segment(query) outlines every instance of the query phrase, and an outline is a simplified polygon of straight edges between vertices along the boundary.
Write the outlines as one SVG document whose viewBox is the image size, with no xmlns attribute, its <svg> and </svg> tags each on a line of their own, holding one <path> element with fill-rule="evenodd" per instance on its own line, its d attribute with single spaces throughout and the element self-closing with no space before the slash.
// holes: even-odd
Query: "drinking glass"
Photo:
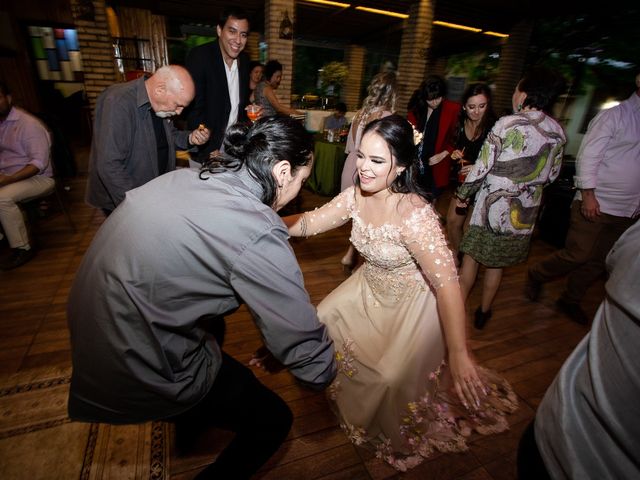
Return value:
<svg viewBox="0 0 640 480">
<path fill-rule="evenodd" d="M 262 107 L 258 105 L 254 104 L 251 104 L 246 107 L 247 115 L 250 121 L 253 123 L 259 118 L 262 112 Z"/>
</svg>

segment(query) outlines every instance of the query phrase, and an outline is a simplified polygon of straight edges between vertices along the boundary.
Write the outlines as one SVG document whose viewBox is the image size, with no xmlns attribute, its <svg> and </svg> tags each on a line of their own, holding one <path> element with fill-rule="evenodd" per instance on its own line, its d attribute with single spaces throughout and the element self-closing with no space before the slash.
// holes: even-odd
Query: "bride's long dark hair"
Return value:
<svg viewBox="0 0 640 480">
<path fill-rule="evenodd" d="M 286 160 L 290 163 L 293 176 L 299 167 L 308 165 L 312 158 L 313 148 L 313 139 L 300 122 L 287 116 L 277 115 L 260 119 L 250 126 L 238 123 L 232 126 L 227 130 L 224 141 L 224 153 L 209 159 L 203 164 L 200 174 L 200 179 L 207 179 L 209 174 L 214 174 L 224 171 L 236 171 L 243 167 L 247 168 L 248 172 L 263 188 L 262 203 L 273 207 L 276 199 L 277 183 L 272 173 L 272 167 L 281 160 Z"/>
<path fill-rule="evenodd" d="M 404 167 L 402 173 L 395 177 L 388 189 L 395 193 L 413 193 L 417 194 L 429 202 L 433 201 L 431 195 L 421 187 L 417 180 L 418 169 L 417 158 L 417 150 L 414 140 L 414 131 L 410 123 L 402 116 L 394 114 L 371 122 L 366 127 L 363 133 L 363 138 L 367 133 L 374 132 L 380 136 L 387 144 L 396 162 L 396 166 Z M 359 185 L 359 177 L 355 180 Z"/>
</svg>

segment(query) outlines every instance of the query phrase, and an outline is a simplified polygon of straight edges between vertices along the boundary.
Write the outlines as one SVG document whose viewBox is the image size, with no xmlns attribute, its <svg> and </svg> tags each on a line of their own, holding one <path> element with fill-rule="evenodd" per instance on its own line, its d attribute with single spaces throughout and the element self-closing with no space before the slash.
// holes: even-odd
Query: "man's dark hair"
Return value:
<svg viewBox="0 0 640 480">
<path fill-rule="evenodd" d="M 251 23 L 249 17 L 247 13 L 243 8 L 236 6 L 231 6 L 224 9 L 221 14 L 218 21 L 218 26 L 223 29 L 228 19 L 232 17 L 239 20 L 246 20 L 249 24 Z"/>
<path fill-rule="evenodd" d="M 342 113 L 346 113 L 347 111 L 347 107 L 345 103 L 344 102 L 340 102 L 336 104 L 335 109 L 337 111 Z"/>
<path fill-rule="evenodd" d="M 0 80 L 0 93 L 1 93 L 6 96 L 9 95 L 11 95 L 11 92 L 7 84 L 4 82 Z"/>
<path fill-rule="evenodd" d="M 227 171 L 236 171 L 245 166 L 250 174 L 262 187 L 263 191 L 261 199 L 264 204 L 273 207 L 277 198 L 278 185 L 272 171 L 274 165 L 283 159 L 288 159 L 294 176 L 299 167 L 309 165 L 313 157 L 314 146 L 312 135 L 306 130 L 301 122 L 284 115 L 276 115 L 261 118 L 251 125 L 237 123 L 228 128 L 225 134 L 223 154 L 209 159 L 202 167 L 200 177 L 205 181 L 209 175 Z"/>
</svg>

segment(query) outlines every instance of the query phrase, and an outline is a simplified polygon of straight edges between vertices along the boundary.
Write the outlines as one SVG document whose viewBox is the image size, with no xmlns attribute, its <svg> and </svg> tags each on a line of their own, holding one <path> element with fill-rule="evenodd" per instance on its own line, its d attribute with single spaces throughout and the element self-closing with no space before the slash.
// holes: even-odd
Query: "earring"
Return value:
<svg viewBox="0 0 640 480">
<path fill-rule="evenodd" d="M 518 112 L 522 110 L 523 106 L 522 104 L 518 104 L 517 109 Z"/>
<path fill-rule="evenodd" d="M 396 177 L 399 177 L 401 175 L 401 171 L 397 171 L 396 173 Z"/>
</svg>

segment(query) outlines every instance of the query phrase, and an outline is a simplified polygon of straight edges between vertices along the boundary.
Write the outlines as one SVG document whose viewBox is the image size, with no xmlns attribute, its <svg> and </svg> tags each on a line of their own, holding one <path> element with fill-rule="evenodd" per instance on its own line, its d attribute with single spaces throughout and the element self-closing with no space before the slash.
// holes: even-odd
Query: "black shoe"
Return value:
<svg viewBox="0 0 640 480">
<path fill-rule="evenodd" d="M 524 296 L 529 300 L 533 302 L 537 301 L 540 295 L 542 288 L 542 282 L 534 279 L 529 271 L 527 271 L 524 289 Z"/>
<path fill-rule="evenodd" d="M 19 248 L 15 248 L 7 259 L 2 262 L 0 268 L 5 271 L 9 270 L 14 269 L 28 262 L 35 256 L 35 252 L 34 248 L 26 249 Z"/>
<path fill-rule="evenodd" d="M 483 329 L 485 325 L 492 316 L 492 311 L 490 310 L 486 312 L 481 311 L 483 310 L 479 306 L 475 312 L 474 327 L 479 330 Z"/>
<path fill-rule="evenodd" d="M 581 325 L 589 325 L 589 318 L 583 310 L 578 303 L 570 302 L 566 300 L 561 297 L 556 301 L 556 305 L 557 309 L 566 315 L 572 320 Z"/>
</svg>

